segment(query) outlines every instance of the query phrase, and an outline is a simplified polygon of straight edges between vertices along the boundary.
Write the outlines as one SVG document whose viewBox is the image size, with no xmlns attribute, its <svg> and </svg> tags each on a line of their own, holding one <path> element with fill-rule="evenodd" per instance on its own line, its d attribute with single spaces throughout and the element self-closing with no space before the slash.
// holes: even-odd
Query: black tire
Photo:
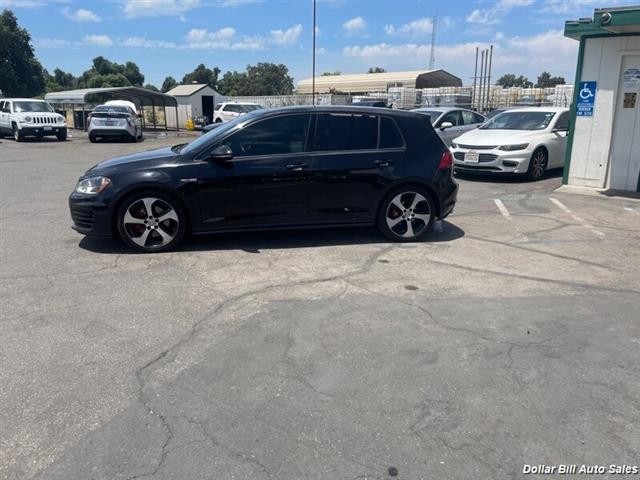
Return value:
<svg viewBox="0 0 640 480">
<path fill-rule="evenodd" d="M 187 217 L 179 202 L 172 196 L 163 192 L 150 190 L 132 194 L 124 200 L 118 210 L 116 220 L 119 234 L 123 241 L 131 248 L 140 252 L 150 253 L 167 251 L 176 247 L 184 239 L 187 223 Z M 170 215 L 171 209 L 176 215 L 159 223 L 158 219 L 166 215 Z M 152 214 L 150 216 L 147 211 L 147 205 L 151 205 Z M 132 221 L 127 223 L 125 216 Z"/>
<path fill-rule="evenodd" d="M 67 139 L 67 131 L 63 131 L 56 134 L 57 140 L 60 141 L 66 141 Z"/>
<path fill-rule="evenodd" d="M 545 175 L 548 163 L 548 156 L 547 151 L 543 148 L 537 148 L 533 153 L 530 160 L 527 172 L 527 176 L 530 180 L 535 181 L 542 179 Z"/>
<path fill-rule="evenodd" d="M 97 141 L 97 137 L 95 135 L 91 134 L 89 134 L 89 141 L 92 143 L 96 143 Z"/>
<path fill-rule="evenodd" d="M 14 123 L 13 128 L 13 137 L 16 142 L 22 142 L 24 139 L 25 138 L 22 132 L 18 129 L 16 125 Z"/>
<path fill-rule="evenodd" d="M 217 119 L 216 119 L 214 123 L 223 123 L 223 121 L 219 118 Z"/>
<path fill-rule="evenodd" d="M 435 217 L 435 207 L 430 195 L 424 188 L 412 185 L 397 187 L 385 197 L 380 206 L 376 223 L 380 231 L 391 240 L 398 242 L 413 242 L 422 240 L 431 231 Z"/>
</svg>

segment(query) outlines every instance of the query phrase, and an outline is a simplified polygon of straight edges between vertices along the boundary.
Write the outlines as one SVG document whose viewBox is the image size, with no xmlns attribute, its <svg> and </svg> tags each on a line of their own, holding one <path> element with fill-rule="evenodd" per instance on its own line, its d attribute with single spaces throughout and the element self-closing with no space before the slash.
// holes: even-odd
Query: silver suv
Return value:
<svg viewBox="0 0 640 480">
<path fill-rule="evenodd" d="M 142 127 L 141 122 L 137 114 L 130 107 L 122 105 L 101 105 L 96 107 L 89 116 L 88 136 L 90 141 L 94 144 L 98 139 L 113 138 L 120 138 L 129 140 L 135 142 L 142 138 Z"/>
</svg>

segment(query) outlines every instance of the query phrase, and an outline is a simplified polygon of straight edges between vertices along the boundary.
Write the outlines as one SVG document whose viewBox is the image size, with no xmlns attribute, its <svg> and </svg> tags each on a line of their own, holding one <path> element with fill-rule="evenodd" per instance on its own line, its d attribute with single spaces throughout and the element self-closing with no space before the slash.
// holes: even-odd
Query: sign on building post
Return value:
<svg viewBox="0 0 640 480">
<path fill-rule="evenodd" d="M 593 115 L 597 85 L 597 81 L 584 81 L 579 83 L 579 88 L 577 104 L 577 116 L 592 117 Z"/>
</svg>

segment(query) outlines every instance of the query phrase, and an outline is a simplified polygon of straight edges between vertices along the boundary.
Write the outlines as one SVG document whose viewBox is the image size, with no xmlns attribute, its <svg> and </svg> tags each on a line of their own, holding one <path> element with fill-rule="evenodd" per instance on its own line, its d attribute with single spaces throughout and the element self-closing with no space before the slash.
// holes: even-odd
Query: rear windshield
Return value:
<svg viewBox="0 0 640 480">
<path fill-rule="evenodd" d="M 14 112 L 45 112 L 50 113 L 54 112 L 53 108 L 49 104 L 45 102 L 31 101 L 14 101 L 13 106 Z"/>
<path fill-rule="evenodd" d="M 421 114 L 429 116 L 432 124 L 435 122 L 442 113 L 442 112 L 437 111 L 425 110 L 415 110 L 415 112 Z"/>
<path fill-rule="evenodd" d="M 124 106 L 98 106 L 92 111 L 95 113 L 130 113 L 129 108 Z"/>
<path fill-rule="evenodd" d="M 496 116 L 479 128 L 484 129 L 522 130 L 542 130 L 548 127 L 556 112 L 533 112 L 529 111 L 523 112 L 513 112 L 507 111 Z"/>
</svg>

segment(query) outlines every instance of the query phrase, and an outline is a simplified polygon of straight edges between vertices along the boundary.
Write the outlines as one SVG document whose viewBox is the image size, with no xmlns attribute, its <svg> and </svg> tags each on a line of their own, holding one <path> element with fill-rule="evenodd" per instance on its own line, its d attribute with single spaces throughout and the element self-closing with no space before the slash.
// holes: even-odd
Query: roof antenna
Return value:
<svg viewBox="0 0 640 480">
<path fill-rule="evenodd" d="M 433 70 L 435 66 L 435 56 L 436 34 L 436 27 L 437 17 L 433 15 L 432 20 L 432 33 L 430 53 L 429 66 L 429 70 Z"/>
</svg>

